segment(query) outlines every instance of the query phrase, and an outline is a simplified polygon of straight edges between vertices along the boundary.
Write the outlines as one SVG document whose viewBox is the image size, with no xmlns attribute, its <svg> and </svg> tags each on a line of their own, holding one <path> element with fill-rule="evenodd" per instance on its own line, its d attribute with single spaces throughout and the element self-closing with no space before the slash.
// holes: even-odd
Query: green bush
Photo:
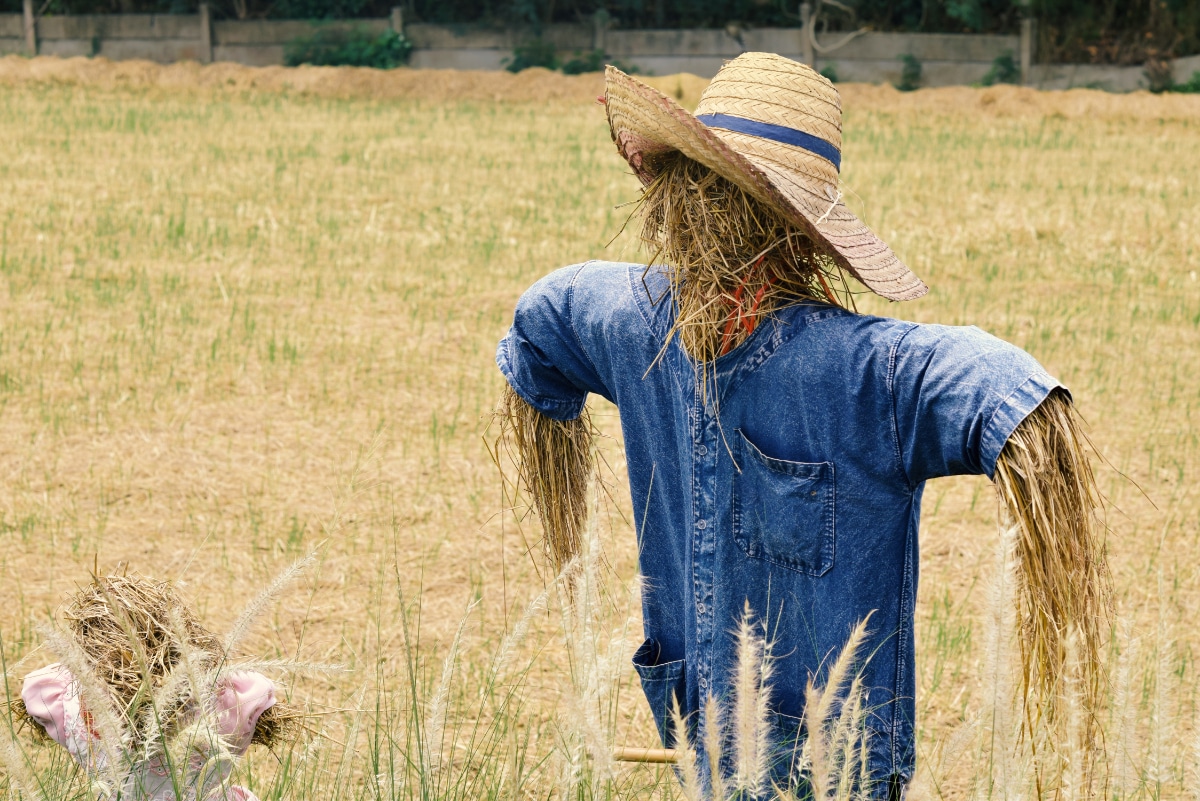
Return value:
<svg viewBox="0 0 1200 801">
<path fill-rule="evenodd" d="M 839 81 L 835 65 L 831 64 L 823 67 L 818 73 L 833 83 L 837 83 Z"/>
<path fill-rule="evenodd" d="M 558 68 L 559 64 L 554 46 L 551 42 L 538 38 L 529 41 L 515 48 L 513 58 L 506 60 L 505 67 L 508 71 L 515 73 L 533 67 L 542 67 L 553 70 Z"/>
<path fill-rule="evenodd" d="M 1012 51 L 1007 51 L 995 59 L 990 70 L 982 79 L 982 85 L 987 86 L 998 84 L 1019 84 L 1021 79 L 1020 68 L 1016 63 Z"/>
<path fill-rule="evenodd" d="M 611 65 L 628 74 L 638 74 L 639 70 L 635 65 L 626 64 L 609 56 L 603 50 L 597 49 L 583 53 L 576 51 L 574 57 L 561 65 L 561 70 L 564 74 L 573 75 L 598 72 L 602 72 L 606 65 Z"/>
<path fill-rule="evenodd" d="M 920 87 L 922 72 L 922 64 L 913 54 L 905 54 L 899 58 L 903 63 L 900 81 L 895 87 L 901 91 L 912 91 Z"/>
<path fill-rule="evenodd" d="M 351 28 L 333 27 L 322 27 L 317 29 L 312 36 L 294 40 L 285 47 L 285 62 L 289 67 L 304 64 L 318 66 L 353 66 L 392 69 L 407 63 L 412 49 L 411 41 L 391 30 L 377 34 L 364 27 Z"/>
<path fill-rule="evenodd" d="M 1193 93 L 1200 94 L 1200 70 L 1193 73 L 1192 77 L 1186 82 L 1177 84 L 1173 84 L 1169 87 L 1169 91 L 1184 93 Z"/>
</svg>

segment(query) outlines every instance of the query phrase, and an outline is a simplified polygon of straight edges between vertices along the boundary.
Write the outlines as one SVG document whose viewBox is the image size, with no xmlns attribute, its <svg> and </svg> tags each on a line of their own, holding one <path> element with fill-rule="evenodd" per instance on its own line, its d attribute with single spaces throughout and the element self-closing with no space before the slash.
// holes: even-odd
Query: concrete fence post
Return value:
<svg viewBox="0 0 1200 801">
<path fill-rule="evenodd" d="M 810 66 L 815 67 L 815 54 L 813 46 L 813 39 L 814 33 L 810 28 L 813 23 L 813 7 L 808 1 L 800 4 L 802 50 L 802 61 Z"/>
<path fill-rule="evenodd" d="M 208 3 L 201 2 L 199 6 L 200 48 L 200 63 L 210 64 L 214 61 L 211 9 Z"/>
<path fill-rule="evenodd" d="M 389 20 L 391 30 L 397 35 L 403 37 L 404 33 L 404 15 L 402 7 L 396 6 L 391 9 Z"/>
<path fill-rule="evenodd" d="M 1020 68 L 1022 85 L 1033 86 L 1033 68 L 1036 46 L 1035 38 L 1036 34 L 1036 21 L 1031 17 L 1025 17 L 1021 19 L 1020 34 Z"/>
<path fill-rule="evenodd" d="M 33 6 L 33 0 L 24 0 L 23 7 L 23 23 L 26 49 L 27 53 L 30 57 L 36 56 L 38 51 L 38 47 L 36 27 L 36 23 Z"/>
<path fill-rule="evenodd" d="M 592 39 L 592 50 L 602 52 L 606 50 L 606 34 L 611 22 L 611 16 L 605 9 L 601 8 L 594 13 L 592 19 L 593 24 Z"/>
</svg>

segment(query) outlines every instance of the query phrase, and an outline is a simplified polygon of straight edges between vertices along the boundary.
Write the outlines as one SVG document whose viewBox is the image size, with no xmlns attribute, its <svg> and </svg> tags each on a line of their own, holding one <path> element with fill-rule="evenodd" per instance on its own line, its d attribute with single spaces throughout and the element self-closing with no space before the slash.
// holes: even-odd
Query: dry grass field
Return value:
<svg viewBox="0 0 1200 801">
<path fill-rule="evenodd" d="M 146 65 L 0 58 L 0 566 L 0 637 L 10 680 L 48 661 L 35 630 L 96 565 L 180 579 L 206 623 L 220 631 L 287 564 L 315 549 L 320 563 L 258 623 L 244 650 L 257 656 L 343 664 L 344 672 L 288 681 L 290 700 L 313 711 L 312 735 L 283 755 L 255 754 L 247 780 L 266 799 L 670 796 L 669 773 L 623 766 L 613 782 L 567 781 L 584 719 L 625 745 L 656 746 L 653 726 L 628 663 L 640 631 L 626 592 L 636 564 L 614 408 L 597 406 L 614 498 L 600 513 L 607 593 L 587 637 L 599 650 L 567 642 L 555 599 L 523 611 L 544 589 L 525 552 L 538 538 L 536 523 L 514 519 L 486 443 L 490 411 L 503 386 L 492 355 L 521 289 L 554 267 L 594 257 L 639 258 L 630 235 L 616 236 L 637 190 L 606 135 L 596 76 L 502 75 Z M 1131 635 L 1114 637 L 1113 653 L 1134 654 L 1108 730 L 1109 797 L 1181 798 L 1200 791 L 1200 740 L 1195 732 L 1200 624 L 1200 98 L 1041 93 L 1013 88 L 924 90 L 906 96 L 884 87 L 845 86 L 845 186 L 852 205 L 933 288 L 928 298 L 899 306 L 864 297 L 861 309 L 923 321 L 977 325 L 1026 348 L 1072 388 L 1098 451 L 1116 601 Z M 925 497 L 918 625 L 921 797 L 966 798 L 984 770 L 964 728 L 984 704 L 981 653 L 997 540 L 996 503 L 986 479 L 933 481 Z M 656 84 L 694 103 L 698 81 L 663 77 Z M 571 687 L 579 673 L 615 675 L 621 687 Z M 86 788 L 68 777 L 59 797 L 87 798 Z M 54 758 L 29 746 L 40 765 Z"/>
</svg>

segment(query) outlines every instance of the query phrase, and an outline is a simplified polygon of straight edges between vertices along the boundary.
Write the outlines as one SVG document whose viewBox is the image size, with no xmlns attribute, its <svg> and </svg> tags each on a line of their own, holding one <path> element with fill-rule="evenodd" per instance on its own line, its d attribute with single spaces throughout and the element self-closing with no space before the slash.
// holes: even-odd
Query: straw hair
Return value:
<svg viewBox="0 0 1200 801">
<path fill-rule="evenodd" d="M 587 493 L 595 467 L 593 452 L 593 428 L 587 408 L 575 420 L 559 421 L 542 414 L 531 406 L 508 385 L 496 415 L 501 428 L 496 448 L 505 447 L 516 466 L 519 480 L 542 524 L 544 556 L 550 567 L 550 576 L 557 576 L 582 552 L 588 508 Z"/>
<path fill-rule="evenodd" d="M 665 263 L 676 308 L 675 321 L 666 341 L 677 335 L 687 354 L 703 366 L 741 343 L 771 313 L 798 302 L 817 301 L 852 307 L 852 297 L 839 266 L 806 233 L 784 219 L 774 209 L 709 168 L 680 153 L 665 155 L 660 173 L 643 191 L 637 210 L 642 219 L 641 239 L 655 251 L 651 261 Z"/>
<path fill-rule="evenodd" d="M 1068 634 L 1074 630 L 1080 671 L 1073 689 L 1078 695 L 1089 739 L 1097 730 L 1101 699 L 1107 689 L 1104 674 L 1103 633 L 1111 627 L 1110 590 L 1104 543 L 1096 515 L 1099 496 L 1083 444 L 1086 440 L 1067 393 L 1057 389 L 1017 427 L 1009 438 L 997 462 L 995 481 L 1002 504 L 1016 526 L 1017 595 L 1026 717 L 1031 732 L 1038 724 L 1037 716 L 1045 716 L 1048 724 L 1056 722 L 1068 652 Z"/>
<path fill-rule="evenodd" d="M 669 97 L 614 68 L 607 67 L 605 100 L 613 142 L 645 186 L 653 182 L 674 152 L 705 165 L 748 193 L 819 245 L 840 266 L 874 292 L 892 300 L 910 300 L 923 295 L 929 290 L 843 202 L 838 185 L 838 167 L 828 158 L 803 146 L 720 127 L 731 118 L 809 136 L 841 153 L 841 99 L 832 84 L 807 66 L 770 53 L 746 53 L 726 64 L 706 89 L 694 116 Z M 698 116 L 714 121 L 710 128 Z"/>
</svg>

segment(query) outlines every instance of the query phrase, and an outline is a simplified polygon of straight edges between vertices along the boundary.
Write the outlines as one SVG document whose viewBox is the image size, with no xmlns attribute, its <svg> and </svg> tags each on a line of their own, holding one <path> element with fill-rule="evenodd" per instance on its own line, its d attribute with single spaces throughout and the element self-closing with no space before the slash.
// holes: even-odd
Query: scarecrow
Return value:
<svg viewBox="0 0 1200 801">
<path fill-rule="evenodd" d="M 669 711 L 676 702 L 697 739 L 707 737 L 711 704 L 732 694 L 739 623 L 747 607 L 755 612 L 774 652 L 770 693 L 772 780 L 758 787 L 803 785 L 792 744 L 802 742 L 806 684 L 819 675 L 859 621 L 869 616 L 868 660 L 859 666 L 865 697 L 868 776 L 859 791 L 876 798 L 901 798 L 914 769 L 914 612 L 918 575 L 918 524 L 923 485 L 929 478 L 980 473 L 992 479 L 1015 527 L 1026 714 L 1052 721 L 1069 644 L 1079 642 L 1083 703 L 1093 712 L 1100 687 L 1100 644 L 1107 606 L 1103 550 L 1094 521 L 1096 494 L 1070 395 L 1030 355 L 975 328 L 923 325 L 854 312 L 850 278 L 890 301 L 919 299 L 928 289 L 841 201 L 841 104 L 835 86 L 806 66 L 775 55 L 748 52 L 726 64 L 706 89 L 694 115 L 661 93 L 609 66 L 603 100 L 614 144 L 641 182 L 641 236 L 655 255 L 649 266 L 594 261 L 553 272 L 524 293 L 496 358 L 509 386 L 501 415 L 513 440 L 521 479 L 541 518 L 551 566 L 562 569 L 579 552 L 592 459 L 585 398 L 593 392 L 619 407 L 638 537 L 645 639 L 633 659 L 665 745 L 674 744 Z"/>
<path fill-rule="evenodd" d="M 230 667 L 220 642 L 179 598 L 171 584 L 139 576 L 99 576 L 69 599 L 64 611 L 68 633 L 52 645 L 66 663 L 54 663 L 25 676 L 16 718 L 31 726 L 40 739 L 62 745 L 85 770 L 98 800 L 144 801 L 258 801 L 253 792 L 227 782 L 236 761 L 254 742 L 272 746 L 294 729 L 294 716 L 276 700 L 275 684 L 262 674 Z"/>
</svg>

